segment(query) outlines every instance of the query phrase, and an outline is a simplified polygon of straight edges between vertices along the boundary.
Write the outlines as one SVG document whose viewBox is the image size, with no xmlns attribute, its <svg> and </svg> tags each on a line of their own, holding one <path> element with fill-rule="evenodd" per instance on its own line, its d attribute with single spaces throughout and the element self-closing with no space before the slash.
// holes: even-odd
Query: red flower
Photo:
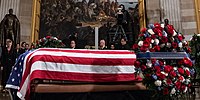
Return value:
<svg viewBox="0 0 200 100">
<path fill-rule="evenodd" d="M 190 67 L 192 67 L 192 63 L 191 60 L 185 57 L 183 60 L 184 64 Z"/>
<path fill-rule="evenodd" d="M 163 36 L 161 31 L 159 30 L 158 32 L 158 36 L 161 37 Z"/>
<path fill-rule="evenodd" d="M 154 46 L 155 51 L 160 51 L 160 46 L 156 45 L 157 46 Z"/>
<path fill-rule="evenodd" d="M 161 80 L 164 80 L 166 76 L 163 74 L 162 73 L 158 73 L 157 77 L 158 76 Z"/>
<path fill-rule="evenodd" d="M 178 36 L 179 41 L 182 41 L 183 39 L 182 35 L 180 33 Z"/>
<path fill-rule="evenodd" d="M 139 66 L 140 68 L 140 62 L 139 61 L 135 61 L 134 64 L 134 66 L 138 68 Z"/>
<path fill-rule="evenodd" d="M 155 28 L 160 28 L 162 26 L 158 23 L 154 23 Z"/>
<path fill-rule="evenodd" d="M 186 87 L 185 85 L 181 85 L 181 91 L 184 91 Z"/>
<path fill-rule="evenodd" d="M 170 73 L 171 78 L 172 77 L 176 77 L 176 72 L 172 71 Z"/>
<path fill-rule="evenodd" d="M 155 64 L 156 60 L 154 57 L 153 59 L 151 59 L 152 64 Z"/>
<path fill-rule="evenodd" d="M 187 53 L 190 53 L 191 52 L 191 48 L 189 46 L 187 49 Z"/>
<path fill-rule="evenodd" d="M 46 36 L 46 39 L 50 39 L 52 37 L 50 36 Z"/>
<path fill-rule="evenodd" d="M 169 92 L 168 88 L 164 88 L 163 93 L 165 95 L 169 94 Z"/>
<path fill-rule="evenodd" d="M 181 81 L 185 80 L 184 79 L 184 77 L 183 76 L 179 76 L 178 80 L 179 79 Z"/>
<path fill-rule="evenodd" d="M 150 46 L 150 42 L 149 42 L 146 40 L 144 40 L 143 45 L 146 49 L 147 48 Z"/>
<path fill-rule="evenodd" d="M 161 70 L 160 66 L 156 66 L 154 67 L 156 71 L 156 72 L 160 72 Z"/>
<path fill-rule="evenodd" d="M 184 72 L 183 68 L 178 68 L 178 72 L 183 75 L 184 73 Z"/>
<path fill-rule="evenodd" d="M 147 50 L 147 48 L 143 46 L 140 48 L 141 53 L 142 52 L 146 52 Z"/>
<path fill-rule="evenodd" d="M 181 85 L 181 82 L 177 81 L 175 84 L 176 88 L 179 89 L 180 89 Z"/>
<path fill-rule="evenodd" d="M 174 42 L 173 41 L 172 46 L 173 48 L 177 48 L 178 44 Z"/>
<path fill-rule="evenodd" d="M 172 80 L 171 79 L 167 79 L 166 83 L 167 81 L 167 85 L 171 85 L 172 84 Z"/>
<path fill-rule="evenodd" d="M 172 66 L 167 65 L 164 67 L 164 71 L 167 73 L 168 73 L 172 70 Z"/>
<path fill-rule="evenodd" d="M 147 29 L 148 28 L 142 28 L 141 31 L 143 33 L 145 33 Z"/>
<path fill-rule="evenodd" d="M 142 33 L 138 35 L 140 36 L 138 37 L 143 37 L 145 35 Z"/>
<path fill-rule="evenodd" d="M 167 31 L 168 35 L 173 36 L 174 32 L 174 29 L 172 25 L 167 25 Z"/>
<path fill-rule="evenodd" d="M 141 67 L 140 67 L 143 72 L 147 67 L 145 65 L 141 65 Z"/>
<path fill-rule="evenodd" d="M 133 50 L 138 49 L 138 44 L 135 44 L 132 46 Z"/>
<path fill-rule="evenodd" d="M 161 42 L 163 43 L 167 43 L 168 41 L 167 37 L 163 36 L 162 37 Z"/>
<path fill-rule="evenodd" d="M 151 35 L 152 40 L 153 39 L 156 39 L 156 35 Z"/>
<path fill-rule="evenodd" d="M 159 61 L 160 66 L 163 66 L 164 63 L 161 61 Z"/>
<path fill-rule="evenodd" d="M 145 39 L 148 43 L 151 43 L 151 38 L 149 37 Z"/>
<path fill-rule="evenodd" d="M 151 52 L 155 52 L 155 49 L 154 48 L 150 48 L 149 52 L 150 51 Z"/>
<path fill-rule="evenodd" d="M 190 76 L 190 72 L 187 70 L 185 70 L 187 76 Z"/>
</svg>

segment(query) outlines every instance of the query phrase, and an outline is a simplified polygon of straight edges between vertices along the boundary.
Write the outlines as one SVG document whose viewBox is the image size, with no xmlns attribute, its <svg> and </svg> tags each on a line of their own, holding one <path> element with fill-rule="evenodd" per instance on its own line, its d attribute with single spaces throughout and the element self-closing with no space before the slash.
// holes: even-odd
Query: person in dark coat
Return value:
<svg viewBox="0 0 200 100">
<path fill-rule="evenodd" d="M 9 39 L 6 39 L 6 45 L 3 47 L 2 52 L 1 63 L 3 67 L 2 76 L 2 82 L 3 90 L 5 89 L 6 83 L 8 79 L 12 69 L 12 67 L 15 63 L 16 59 L 16 56 L 14 48 L 13 41 Z"/>
<path fill-rule="evenodd" d="M 119 46 L 119 50 L 130 50 L 130 47 L 127 43 L 127 41 L 124 37 L 123 39 L 122 37 L 121 42 Z"/>
</svg>

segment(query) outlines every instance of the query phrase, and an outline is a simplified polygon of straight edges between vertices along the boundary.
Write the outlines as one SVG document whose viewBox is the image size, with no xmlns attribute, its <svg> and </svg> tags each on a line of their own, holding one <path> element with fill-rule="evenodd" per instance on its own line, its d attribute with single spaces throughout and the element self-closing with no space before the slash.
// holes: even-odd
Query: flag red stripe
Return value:
<svg viewBox="0 0 200 100">
<path fill-rule="evenodd" d="M 89 50 L 83 49 L 85 50 L 81 49 L 83 50 L 79 49 L 81 50 L 77 49 L 73 50 L 75 49 L 63 49 L 57 48 L 51 49 L 45 48 L 41 48 L 37 50 L 40 51 L 52 51 L 65 52 L 80 53 L 87 53 L 102 54 L 134 54 L 136 53 L 126 50 Z"/>
<path fill-rule="evenodd" d="M 137 59 L 133 58 L 93 58 L 77 57 L 72 57 L 64 56 L 60 56 L 44 55 L 46 56 L 42 55 L 35 55 L 33 58 L 32 56 L 31 63 L 33 63 L 37 61 L 52 62 L 61 63 L 76 64 L 91 65 L 103 65 L 101 66 L 106 65 L 134 65 L 134 61 Z"/>
<path fill-rule="evenodd" d="M 30 73 L 31 69 L 30 71 L 31 67 L 31 64 L 33 64 L 28 62 L 31 56 L 32 54 L 33 56 L 34 51 L 29 54 L 31 55 L 28 55 L 27 60 L 23 63 L 25 64 L 25 68 L 23 68 L 24 75 L 23 73 L 22 78 L 20 85 L 20 87 L 22 87 L 27 77 Z M 22 88 L 18 89 L 21 90 L 21 89 Z M 24 59 L 25 59 L 25 58 L 24 57 Z"/>
<path fill-rule="evenodd" d="M 30 80 L 37 79 L 44 79 L 61 80 L 65 80 L 76 81 L 93 82 L 117 82 L 134 81 L 139 81 L 143 80 L 138 76 L 135 76 L 135 74 L 102 74 L 86 73 L 81 73 L 65 72 L 61 72 L 49 71 L 39 70 L 35 70 L 37 71 L 33 71 L 30 78 L 32 79 Z"/>
</svg>

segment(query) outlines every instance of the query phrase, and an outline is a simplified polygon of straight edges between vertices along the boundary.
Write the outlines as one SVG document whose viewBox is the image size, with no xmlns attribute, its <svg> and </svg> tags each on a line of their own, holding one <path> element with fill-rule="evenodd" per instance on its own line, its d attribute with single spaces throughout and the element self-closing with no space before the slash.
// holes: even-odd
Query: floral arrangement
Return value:
<svg viewBox="0 0 200 100">
<path fill-rule="evenodd" d="M 195 74 L 195 72 L 192 61 L 188 58 L 184 57 L 186 58 L 178 60 L 155 59 L 139 59 L 135 62 L 135 66 L 137 71 L 142 73 L 144 77 L 143 81 L 146 86 L 150 89 L 152 89 L 156 90 L 159 95 L 166 96 L 177 96 L 181 94 L 186 93 L 188 89 L 191 85 L 191 80 Z M 184 36 L 180 33 L 175 30 L 172 25 L 166 25 L 162 27 L 161 28 L 162 25 L 158 23 L 154 23 L 156 24 L 150 24 L 148 28 L 144 28 L 142 29 L 140 35 L 139 33 L 137 44 L 133 44 L 133 50 L 136 52 L 185 52 L 189 54 L 191 50 L 187 41 L 184 40 Z"/>
<path fill-rule="evenodd" d="M 170 61 L 170 64 L 167 64 L 167 61 L 163 60 L 150 59 L 143 61 L 145 60 L 137 60 L 135 63 L 135 68 L 136 66 L 137 70 L 141 70 L 144 76 L 144 80 L 143 81 L 146 86 L 151 89 L 157 90 L 158 93 L 162 95 L 167 95 L 176 96 L 180 94 L 186 93 L 188 89 L 191 85 L 191 80 L 195 73 L 192 62 L 191 61 L 189 58 L 184 58 L 184 59 L 176 61 Z"/>
<path fill-rule="evenodd" d="M 61 48 L 66 46 L 62 43 L 61 39 L 60 41 L 57 37 L 50 36 L 46 36 L 46 37 L 40 39 L 36 41 L 35 48 Z"/>
<path fill-rule="evenodd" d="M 134 44 L 133 46 L 133 50 L 136 52 L 148 52 L 146 51 L 155 52 L 179 52 L 184 51 L 188 53 L 192 51 L 191 50 L 189 46 L 188 47 L 188 42 L 184 40 L 185 37 L 180 33 L 175 30 L 172 25 L 167 25 L 163 27 L 161 27 L 161 24 L 157 23 L 153 24 L 155 25 L 151 24 L 150 23 L 148 30 L 147 28 L 143 28 L 141 31 L 141 32 L 138 37 L 138 44 Z"/>
</svg>

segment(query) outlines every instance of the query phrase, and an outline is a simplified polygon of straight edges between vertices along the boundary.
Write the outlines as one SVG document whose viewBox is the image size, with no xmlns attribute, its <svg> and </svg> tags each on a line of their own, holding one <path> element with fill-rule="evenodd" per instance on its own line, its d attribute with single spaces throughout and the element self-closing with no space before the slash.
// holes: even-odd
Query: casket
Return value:
<svg viewBox="0 0 200 100">
<path fill-rule="evenodd" d="M 107 50 L 99 51 L 101 50 L 79 50 L 65 49 L 45 48 L 41 48 L 31 52 L 24 57 L 24 68 L 20 88 L 18 94 L 19 98 L 29 98 L 31 93 L 76 93 L 99 92 L 119 91 L 140 90 L 144 90 L 146 89 L 142 82 L 142 78 L 138 75 L 135 72 L 134 62 L 136 61 L 136 55 L 134 52 L 126 50 L 121 50 L 117 51 Z"/>
</svg>

